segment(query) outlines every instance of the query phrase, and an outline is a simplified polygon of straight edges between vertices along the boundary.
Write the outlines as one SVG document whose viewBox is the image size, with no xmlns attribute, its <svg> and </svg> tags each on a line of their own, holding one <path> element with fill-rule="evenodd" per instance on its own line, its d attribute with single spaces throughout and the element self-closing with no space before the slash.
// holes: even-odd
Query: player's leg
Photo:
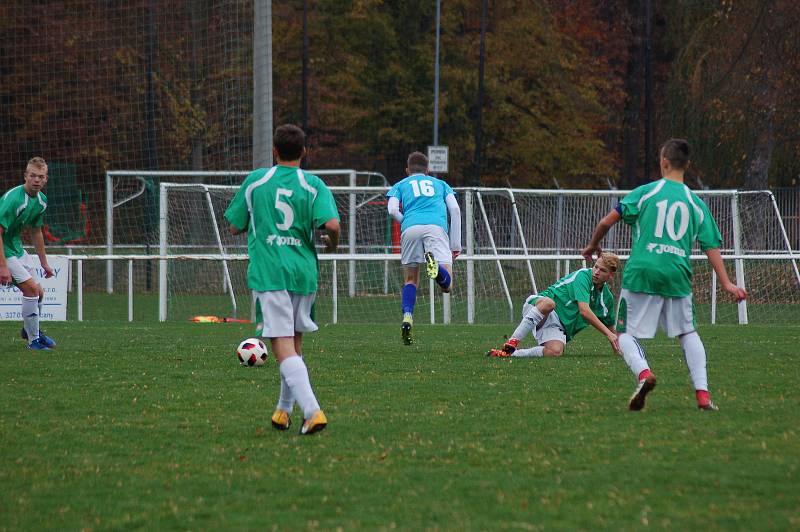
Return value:
<svg viewBox="0 0 800 532">
<path fill-rule="evenodd" d="M 429 278 L 434 280 L 439 286 L 443 293 L 450 293 L 452 286 L 452 279 L 453 275 L 452 264 L 452 253 L 450 249 L 447 235 L 441 227 L 434 225 L 425 226 L 424 240 L 426 272 Z"/>
<path fill-rule="evenodd" d="M 40 286 L 33 277 L 33 269 L 27 262 L 16 257 L 8 257 L 7 263 L 13 282 L 22 294 L 21 314 L 23 319 L 23 337 L 27 339 L 29 348 L 37 350 L 46 350 L 50 348 L 39 338 L 39 298 L 42 291 Z"/>
<path fill-rule="evenodd" d="M 416 265 L 403 265 L 404 283 L 401 294 L 401 303 L 403 316 L 401 324 L 401 336 L 404 344 L 409 345 L 413 343 L 412 329 L 413 325 L 413 314 L 416 301 L 419 275 L 419 267 Z"/>
<path fill-rule="evenodd" d="M 8 258 L 7 263 L 12 276 L 12 280 L 22 293 L 22 306 L 21 311 L 23 318 L 23 325 L 20 336 L 27 341 L 29 348 L 38 350 L 49 349 L 56 345 L 54 340 L 44 335 L 40 328 L 40 319 L 44 294 L 42 287 L 34 277 L 36 265 L 27 253 L 19 258 Z"/>
<path fill-rule="evenodd" d="M 622 288 L 618 310 L 618 338 L 622 357 L 636 378 L 637 385 L 629 401 L 629 410 L 640 410 L 644 407 L 646 397 L 654 388 L 656 384 L 656 378 L 651 371 L 644 350 L 639 341 L 640 338 L 654 338 L 663 302 L 663 297 L 633 292 Z"/>
<path fill-rule="evenodd" d="M 295 350 L 300 360 L 305 364 L 302 355 L 302 337 L 303 333 L 318 331 L 318 327 L 312 318 L 312 310 L 317 294 L 303 295 L 290 293 L 294 312 L 294 326 L 295 334 L 294 338 Z M 309 406 L 298 398 L 294 388 L 293 393 L 304 412 L 303 424 L 300 430 L 300 434 L 308 435 L 324 429 L 327 425 L 327 419 L 324 413 L 320 408 L 310 383 L 310 379 L 308 379 L 308 391 L 310 395 L 309 399 L 313 400 L 314 406 Z M 308 378 L 308 373 L 306 369 L 306 377 Z"/>
<path fill-rule="evenodd" d="M 518 357 L 526 357 L 561 356 L 564 350 L 567 340 L 563 325 L 558 315 L 550 305 L 553 301 L 545 297 L 540 297 L 536 304 L 541 306 L 537 310 L 542 310 L 546 311 L 545 319 L 541 324 L 535 328 L 534 334 L 537 344 L 535 347 L 528 349 L 518 349 L 514 351 L 513 356 Z"/>
<path fill-rule="evenodd" d="M 542 345 L 539 345 L 532 348 L 520 349 L 515 350 L 512 356 L 515 357 L 561 357 L 564 351 L 565 344 L 556 340 L 551 340 Z"/>
<path fill-rule="evenodd" d="M 307 368 L 298 351 L 294 332 L 316 330 L 316 326 L 310 318 L 310 310 L 314 297 L 290 295 L 287 291 L 258 292 L 265 320 L 262 335 L 270 339 L 273 352 L 279 365 L 280 374 L 289 389 L 291 396 L 300 406 L 303 411 L 304 423 L 301 433 L 310 433 L 323 429 L 327 423 L 311 386 Z M 318 427 L 310 431 L 305 426 L 308 420 L 318 420 Z M 278 410 L 283 410 L 279 405 L 273 417 L 273 425 L 276 426 L 276 416 L 280 417 Z M 305 303 L 293 301 L 298 297 L 305 297 L 309 299 Z M 288 428 L 288 424 L 279 428 Z M 300 316 L 301 312 L 306 314 Z"/>
<path fill-rule="evenodd" d="M 688 296 L 684 298 L 667 298 L 662 323 L 667 335 L 671 337 L 678 336 L 682 348 L 684 352 L 684 359 L 694 386 L 698 408 L 705 410 L 719 410 L 711 399 L 709 391 L 707 375 L 707 357 L 704 345 L 697 331 L 694 317 L 692 297 Z"/>
<path fill-rule="evenodd" d="M 509 341 L 517 340 L 518 342 L 537 329 L 540 324 L 549 317 L 555 307 L 555 302 L 551 299 L 545 296 L 533 296 L 527 300 L 523 307 L 523 315 L 522 319 L 513 333 Z"/>
<path fill-rule="evenodd" d="M 551 299 L 544 296 L 530 296 L 523 306 L 522 319 L 512 335 L 501 349 L 491 349 L 486 356 L 499 357 L 513 356 L 526 357 L 536 357 L 543 356 L 543 344 L 550 340 L 566 341 L 562 325 L 557 315 L 554 311 L 555 303 Z M 525 349 L 518 349 L 519 344 L 529 333 L 533 334 L 536 340 L 536 347 Z"/>
<path fill-rule="evenodd" d="M 401 327 L 401 336 L 404 344 L 409 345 L 413 343 L 412 329 L 413 325 L 413 314 L 416 300 L 419 277 L 419 264 L 425 263 L 423 242 L 424 226 L 417 225 L 408 228 L 401 234 L 401 263 L 403 267 L 404 283 L 401 293 L 401 304 L 403 316 Z"/>
</svg>

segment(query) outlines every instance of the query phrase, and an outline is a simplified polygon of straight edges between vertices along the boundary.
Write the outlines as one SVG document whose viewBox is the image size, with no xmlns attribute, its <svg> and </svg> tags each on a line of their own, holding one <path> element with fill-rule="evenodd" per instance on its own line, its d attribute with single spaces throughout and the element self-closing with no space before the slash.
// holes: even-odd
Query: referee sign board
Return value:
<svg viewBox="0 0 800 532">
<path fill-rule="evenodd" d="M 428 146 L 428 150 L 429 170 L 434 173 L 448 173 L 448 146 Z"/>
</svg>

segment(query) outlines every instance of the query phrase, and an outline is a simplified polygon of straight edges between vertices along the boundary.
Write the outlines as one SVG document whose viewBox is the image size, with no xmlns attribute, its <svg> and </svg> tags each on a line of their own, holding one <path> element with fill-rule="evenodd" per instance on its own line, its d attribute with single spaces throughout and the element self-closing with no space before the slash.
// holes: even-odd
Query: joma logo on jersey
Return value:
<svg viewBox="0 0 800 532">
<path fill-rule="evenodd" d="M 655 243 L 647 243 L 647 249 L 650 253 L 655 251 L 656 254 L 668 253 L 677 255 L 681 257 L 687 256 L 684 250 L 675 246 L 665 244 Z"/>
<path fill-rule="evenodd" d="M 266 243 L 269 245 L 286 246 L 286 245 L 293 246 L 302 246 L 302 243 L 300 239 L 293 237 L 282 236 L 274 234 L 270 234 L 266 239 Z"/>
</svg>

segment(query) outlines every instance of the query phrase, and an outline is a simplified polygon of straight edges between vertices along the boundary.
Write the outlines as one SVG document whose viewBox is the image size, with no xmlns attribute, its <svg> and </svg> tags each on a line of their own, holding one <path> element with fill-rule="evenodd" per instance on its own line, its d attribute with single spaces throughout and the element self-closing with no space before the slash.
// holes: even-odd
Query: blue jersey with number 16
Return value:
<svg viewBox="0 0 800 532">
<path fill-rule="evenodd" d="M 438 225 L 448 232 L 447 212 L 445 198 L 450 194 L 455 194 L 452 188 L 445 182 L 435 177 L 422 174 L 416 174 L 407 177 L 396 184 L 388 191 L 387 198 L 396 197 L 402 202 L 403 220 L 401 226 L 401 231 L 405 231 L 409 227 L 417 225 Z"/>
</svg>

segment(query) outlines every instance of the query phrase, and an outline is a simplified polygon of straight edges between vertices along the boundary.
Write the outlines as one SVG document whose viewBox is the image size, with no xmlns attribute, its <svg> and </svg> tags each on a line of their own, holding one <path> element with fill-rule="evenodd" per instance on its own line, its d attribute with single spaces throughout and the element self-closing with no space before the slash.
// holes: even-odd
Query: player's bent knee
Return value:
<svg viewBox="0 0 800 532">
<path fill-rule="evenodd" d="M 536 306 L 541 313 L 545 314 L 551 312 L 555 307 L 555 302 L 551 299 L 547 297 L 543 296 L 536 301 Z"/>
</svg>

